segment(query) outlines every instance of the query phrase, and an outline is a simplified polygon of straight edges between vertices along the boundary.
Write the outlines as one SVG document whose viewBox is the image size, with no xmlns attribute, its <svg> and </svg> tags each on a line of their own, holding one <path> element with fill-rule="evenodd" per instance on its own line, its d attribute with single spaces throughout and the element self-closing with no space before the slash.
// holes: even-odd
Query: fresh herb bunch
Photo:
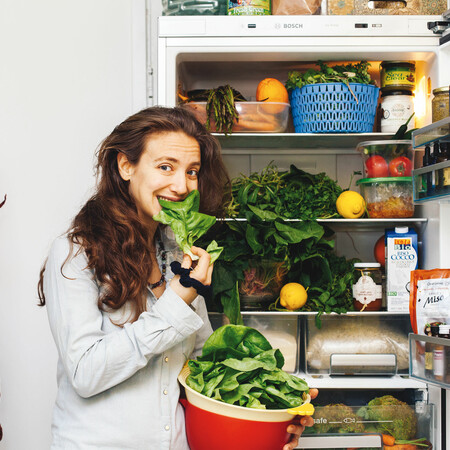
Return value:
<svg viewBox="0 0 450 450">
<path fill-rule="evenodd" d="M 270 164 L 259 173 L 254 173 L 249 176 L 242 175 L 232 181 L 232 193 L 230 202 L 226 206 L 226 213 L 228 217 L 238 217 L 245 218 L 249 211 L 258 215 L 263 219 L 269 220 L 282 219 L 300 219 L 304 220 L 323 219 L 335 217 L 339 217 L 336 208 L 336 201 L 343 189 L 333 180 L 324 173 L 314 175 L 306 172 L 292 165 L 289 171 L 279 171 L 275 165 Z"/>
<path fill-rule="evenodd" d="M 368 72 L 368 68 L 370 67 L 370 63 L 363 61 L 356 63 L 352 63 L 332 66 L 332 67 L 321 61 L 317 61 L 318 69 L 310 68 L 304 72 L 294 71 L 290 71 L 288 74 L 288 79 L 285 84 L 288 91 L 300 88 L 306 85 L 321 83 L 327 83 L 340 82 L 344 83 L 348 86 L 351 83 L 374 84 Z"/>
</svg>

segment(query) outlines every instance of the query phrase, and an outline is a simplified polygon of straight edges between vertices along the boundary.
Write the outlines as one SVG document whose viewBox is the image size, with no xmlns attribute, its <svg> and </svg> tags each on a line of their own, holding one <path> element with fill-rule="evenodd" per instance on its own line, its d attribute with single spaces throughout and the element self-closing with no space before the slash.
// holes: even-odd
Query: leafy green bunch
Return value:
<svg viewBox="0 0 450 450">
<path fill-rule="evenodd" d="M 169 225 L 174 233 L 176 241 L 184 253 L 189 255 L 193 261 L 199 258 L 195 255 L 190 250 L 196 240 L 205 234 L 216 221 L 215 217 L 204 214 L 198 212 L 200 204 L 200 195 L 198 190 L 192 190 L 182 202 L 175 202 L 159 199 L 159 202 L 162 207 L 161 211 L 153 217 L 153 219 L 166 225 Z M 214 240 L 209 243 L 206 250 L 211 256 L 211 264 L 218 258 L 222 250 Z"/>
<path fill-rule="evenodd" d="M 253 213 L 264 220 L 289 219 L 296 219 L 309 220 L 330 218 L 339 216 L 336 209 L 336 200 L 342 192 L 342 188 L 324 173 L 313 175 L 291 165 L 289 171 L 281 171 L 271 163 L 259 173 L 254 173 L 249 176 L 242 175 L 234 179 L 232 183 L 232 193 L 230 202 L 226 206 L 226 216 L 245 218 Z"/>
<path fill-rule="evenodd" d="M 218 243 L 224 250 L 215 264 L 212 283 L 214 303 L 209 305 L 210 310 L 223 311 L 232 323 L 241 324 L 239 286 L 243 281 L 251 260 L 281 262 L 288 272 L 286 282 L 298 282 L 309 288 L 308 301 L 303 309 L 320 312 L 317 318 L 320 327 L 320 314 L 324 312 L 342 313 L 353 309 L 351 290 L 353 262 L 334 255 L 333 231 L 315 220 L 315 218 L 338 217 L 335 202 L 342 190 L 336 183 L 324 174 L 312 175 L 292 166 L 288 172 L 279 171 L 271 164 L 259 174 L 253 174 L 248 177 L 243 176 L 233 180 L 232 199 L 227 208 L 228 215 L 234 218 L 218 223 L 211 232 Z"/>
<path fill-rule="evenodd" d="M 189 360 L 188 365 L 191 372 L 186 381 L 188 386 L 208 397 L 234 405 L 260 409 L 282 409 L 300 406 L 304 400 L 304 396 L 309 390 L 307 383 L 303 380 L 282 370 L 284 363 L 284 358 L 280 350 L 274 349 L 263 335 L 258 331 L 252 328 L 240 325 L 226 325 L 217 329 L 205 343 L 200 357 L 196 360 Z"/>
<path fill-rule="evenodd" d="M 288 91 L 293 90 L 298 87 L 301 88 L 306 85 L 321 83 L 329 83 L 342 82 L 348 86 L 351 83 L 374 84 L 368 72 L 370 65 L 367 61 L 363 61 L 356 63 L 341 64 L 330 66 L 322 61 L 318 61 L 317 65 L 319 69 L 310 68 L 304 72 L 296 71 L 296 70 L 288 72 L 288 78 L 285 84 Z"/>
</svg>

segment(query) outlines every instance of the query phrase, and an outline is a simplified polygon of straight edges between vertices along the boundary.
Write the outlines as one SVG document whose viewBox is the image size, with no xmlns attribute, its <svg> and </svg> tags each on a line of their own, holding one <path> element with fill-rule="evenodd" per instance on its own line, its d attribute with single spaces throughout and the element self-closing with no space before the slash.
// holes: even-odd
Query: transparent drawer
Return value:
<svg viewBox="0 0 450 450">
<path fill-rule="evenodd" d="M 252 314 L 243 314 L 243 321 L 245 326 L 251 327 L 261 332 L 270 343 L 272 347 L 280 350 L 284 357 L 285 361 L 283 368 L 286 372 L 292 373 L 297 372 L 299 356 L 298 340 L 299 331 L 297 315 L 292 316 L 282 315 L 276 313 L 272 314 L 265 313 L 264 315 Z M 224 315 L 216 313 L 210 313 L 209 317 L 214 330 L 227 323 L 228 319 Z"/>
<path fill-rule="evenodd" d="M 320 329 L 316 327 L 315 316 L 308 316 L 304 318 L 304 328 L 302 359 L 302 364 L 306 373 L 312 375 L 318 374 L 337 375 L 375 375 L 392 376 L 398 374 L 408 374 L 409 365 L 408 338 L 411 328 L 409 315 L 379 315 L 366 313 L 368 315 L 339 315 L 333 314 L 321 316 L 322 325 Z"/>
<path fill-rule="evenodd" d="M 417 379 L 436 385 L 446 389 L 450 389 L 450 339 L 439 338 L 412 334 L 412 332 L 409 336 L 410 364 L 410 376 Z"/>
<path fill-rule="evenodd" d="M 409 442 L 418 449 L 432 448 L 434 441 L 434 405 L 420 401 L 413 404 L 409 404 L 389 395 L 374 398 L 364 405 L 360 406 L 349 406 L 343 403 L 337 404 L 330 404 L 315 407 L 314 420 L 314 426 L 305 429 L 297 448 L 325 448 L 318 445 L 333 437 L 331 448 L 357 447 L 362 448 L 390 448 L 386 446 Z"/>
</svg>

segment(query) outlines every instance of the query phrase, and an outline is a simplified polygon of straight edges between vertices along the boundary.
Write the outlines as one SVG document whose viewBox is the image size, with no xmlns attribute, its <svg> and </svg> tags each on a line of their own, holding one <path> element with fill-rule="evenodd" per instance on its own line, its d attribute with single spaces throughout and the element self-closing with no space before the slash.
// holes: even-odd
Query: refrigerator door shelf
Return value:
<svg viewBox="0 0 450 450">
<path fill-rule="evenodd" d="M 435 385 L 444 389 L 450 390 L 450 339 L 439 338 L 421 335 L 412 334 L 409 334 L 410 369 L 410 377 L 431 384 Z M 424 364 L 426 360 L 430 362 L 430 366 Z"/>
</svg>

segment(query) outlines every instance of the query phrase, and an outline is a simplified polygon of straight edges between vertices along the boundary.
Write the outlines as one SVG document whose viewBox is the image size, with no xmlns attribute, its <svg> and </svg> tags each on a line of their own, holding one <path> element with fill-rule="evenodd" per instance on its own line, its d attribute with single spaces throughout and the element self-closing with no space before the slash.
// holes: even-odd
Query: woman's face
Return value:
<svg viewBox="0 0 450 450">
<path fill-rule="evenodd" d="M 193 138 L 181 132 L 163 132 L 150 136 L 139 161 L 136 165 L 132 165 L 123 153 L 118 154 L 118 165 L 120 174 L 123 179 L 129 181 L 129 190 L 136 203 L 139 216 L 150 223 L 154 221 L 152 217 L 158 213 L 161 209 L 158 199 L 162 198 L 170 201 L 182 201 L 193 190 L 198 189 L 198 175 L 201 164 L 201 154 L 198 142 Z"/>
</svg>

